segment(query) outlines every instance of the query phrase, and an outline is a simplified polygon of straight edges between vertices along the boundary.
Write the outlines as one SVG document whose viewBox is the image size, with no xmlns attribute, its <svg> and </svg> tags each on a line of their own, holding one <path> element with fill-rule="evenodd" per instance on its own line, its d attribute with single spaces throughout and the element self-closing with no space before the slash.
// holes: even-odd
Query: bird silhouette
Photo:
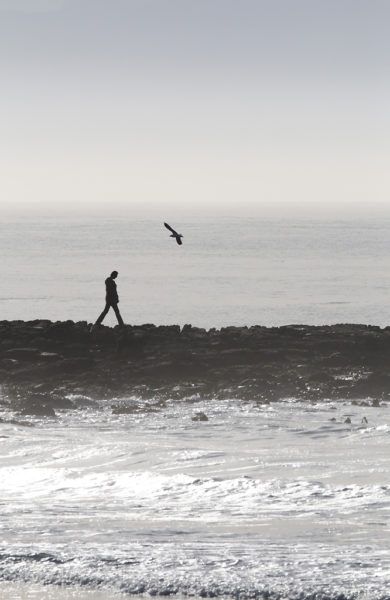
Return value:
<svg viewBox="0 0 390 600">
<path fill-rule="evenodd" d="M 182 245 L 182 241 L 181 239 L 183 236 L 175 231 L 170 225 L 165 222 L 164 221 L 164 225 L 170 232 L 171 230 L 171 236 L 169 237 L 174 237 L 176 240 L 177 244 Z"/>
</svg>

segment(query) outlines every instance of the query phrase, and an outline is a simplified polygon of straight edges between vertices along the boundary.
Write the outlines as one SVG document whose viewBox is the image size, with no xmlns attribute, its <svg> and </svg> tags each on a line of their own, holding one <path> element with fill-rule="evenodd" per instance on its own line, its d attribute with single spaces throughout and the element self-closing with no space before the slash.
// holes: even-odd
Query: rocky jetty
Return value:
<svg viewBox="0 0 390 600">
<path fill-rule="evenodd" d="M 317 401 L 325 399 L 348 399 L 352 402 L 375 405 L 390 397 L 390 328 L 353 324 L 322 326 L 292 325 L 270 328 L 260 326 L 246 327 L 230 327 L 207 330 L 190 326 L 157 326 L 150 324 L 110 328 L 103 326 L 91 334 L 88 322 L 54 322 L 39 320 L 35 321 L 0 321 L 0 381 L 4 397 L 25 415 L 34 414 L 52 417 L 56 409 L 73 408 L 72 393 L 99 399 L 131 396 L 158 399 L 190 397 L 197 394 L 203 397 L 227 397 L 264 403 L 288 397 Z"/>
</svg>

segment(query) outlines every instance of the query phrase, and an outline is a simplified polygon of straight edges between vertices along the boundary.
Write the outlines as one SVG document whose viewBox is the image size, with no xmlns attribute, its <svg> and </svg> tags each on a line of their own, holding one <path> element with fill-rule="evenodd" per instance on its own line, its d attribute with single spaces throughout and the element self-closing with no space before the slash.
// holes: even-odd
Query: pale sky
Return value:
<svg viewBox="0 0 390 600">
<path fill-rule="evenodd" d="M 390 0 L 0 0 L 0 63 L 1 185 L 2 211 L 41 214 L 114 214 L 128 211 L 192 213 L 214 211 L 220 214 L 262 212 L 266 207 L 302 204 L 319 212 L 330 205 L 356 211 L 390 203 Z"/>
</svg>

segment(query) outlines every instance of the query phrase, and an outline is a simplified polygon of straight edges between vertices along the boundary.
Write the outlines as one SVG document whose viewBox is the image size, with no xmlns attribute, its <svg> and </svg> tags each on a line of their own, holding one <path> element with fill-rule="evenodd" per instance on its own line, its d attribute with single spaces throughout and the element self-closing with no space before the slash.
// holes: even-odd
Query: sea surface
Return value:
<svg viewBox="0 0 390 600">
<path fill-rule="evenodd" d="M 120 399 L 135 409 L 120 416 L 112 412 L 113 401 L 87 396 L 70 396 L 77 409 L 57 411 L 57 418 L 22 417 L 11 409 L 6 388 L 0 391 L 0 600 L 108 600 L 140 595 L 272 600 L 388 600 L 390 596 L 390 404 L 356 406 L 346 399 L 301 402 L 292 397 L 259 406 L 255 400 L 217 399 L 188 394 L 161 402 L 130 396 Z M 230 325 L 355 322 L 388 325 L 390 222 L 261 221 L 223 218 L 215 221 L 172 223 L 185 237 L 180 248 L 159 223 L 127 220 L 1 221 L 2 288 L 0 302 L 3 319 L 51 318 L 94 321 L 104 304 L 104 278 L 117 268 L 121 311 L 127 323 L 187 323 L 207 327 Z M 209 420 L 195 421 L 200 412 Z"/>
<path fill-rule="evenodd" d="M 47 318 L 54 320 L 95 321 L 104 306 L 104 279 L 114 270 L 119 271 L 118 286 L 122 316 L 127 323 L 190 324 L 207 328 L 234 325 L 330 324 L 343 322 L 365 323 L 387 326 L 390 322 L 390 219 L 310 220 L 279 219 L 197 218 L 177 222 L 166 218 L 183 236 L 183 245 L 179 247 L 160 221 L 121 219 L 0 219 L 1 286 L 0 291 L 0 320 Z M 108 314 L 105 323 L 115 325 L 115 316 Z"/>
<path fill-rule="evenodd" d="M 305 599 L 324 599 L 356 598 L 369 600 L 389 598 L 390 564 L 390 492 L 389 469 L 390 443 L 390 406 L 358 407 L 340 401 L 310 405 L 289 399 L 263 406 L 231 399 L 206 401 L 198 396 L 169 401 L 162 409 L 131 397 L 128 401 L 138 403 L 139 411 L 129 415 L 112 415 L 110 403 L 72 397 L 80 409 L 59 412 L 57 419 L 21 418 L 2 407 L 0 430 L 0 581 L 67 586 L 78 599 L 75 590 L 97 590 L 120 594 L 185 595 L 197 597 Z M 210 419 L 204 423 L 191 420 L 201 411 Z"/>
</svg>

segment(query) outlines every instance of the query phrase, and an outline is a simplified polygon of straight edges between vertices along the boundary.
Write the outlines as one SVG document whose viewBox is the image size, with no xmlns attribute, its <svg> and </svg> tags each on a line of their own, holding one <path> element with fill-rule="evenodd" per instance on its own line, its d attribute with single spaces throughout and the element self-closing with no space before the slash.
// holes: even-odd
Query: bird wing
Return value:
<svg viewBox="0 0 390 600">
<path fill-rule="evenodd" d="M 178 235 L 176 231 L 168 224 L 164 222 L 164 226 L 169 230 L 176 236 Z"/>
</svg>

